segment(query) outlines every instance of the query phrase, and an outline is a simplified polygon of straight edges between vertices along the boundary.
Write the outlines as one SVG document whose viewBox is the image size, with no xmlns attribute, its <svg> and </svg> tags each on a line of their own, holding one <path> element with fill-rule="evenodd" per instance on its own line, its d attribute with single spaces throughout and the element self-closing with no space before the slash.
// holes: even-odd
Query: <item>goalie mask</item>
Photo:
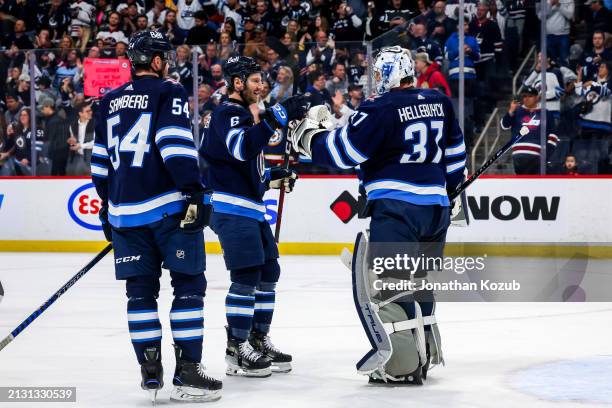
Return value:
<svg viewBox="0 0 612 408">
<path fill-rule="evenodd" d="M 410 54 L 410 51 L 399 46 L 382 48 L 376 58 L 373 69 L 375 78 L 376 87 L 376 91 L 379 95 L 387 92 L 393 88 L 399 87 L 402 80 L 408 77 L 414 77 L 414 63 Z"/>
</svg>

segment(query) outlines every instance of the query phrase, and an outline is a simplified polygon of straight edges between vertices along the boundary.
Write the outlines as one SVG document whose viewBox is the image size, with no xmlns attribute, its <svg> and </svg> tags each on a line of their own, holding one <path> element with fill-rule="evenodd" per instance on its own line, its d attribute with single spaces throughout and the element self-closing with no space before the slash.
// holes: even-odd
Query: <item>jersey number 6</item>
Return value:
<svg viewBox="0 0 612 408">
<path fill-rule="evenodd" d="M 399 162 L 403 164 L 410 163 L 424 163 L 427 157 L 428 128 L 426 122 L 417 122 L 410 125 L 405 129 L 404 136 L 406 141 L 414 141 L 412 153 L 403 154 Z M 443 121 L 430 121 L 430 128 L 435 134 L 435 144 L 436 152 L 430 163 L 439 163 L 442 156 L 442 152 L 440 146 L 440 141 L 443 135 Z"/>
</svg>

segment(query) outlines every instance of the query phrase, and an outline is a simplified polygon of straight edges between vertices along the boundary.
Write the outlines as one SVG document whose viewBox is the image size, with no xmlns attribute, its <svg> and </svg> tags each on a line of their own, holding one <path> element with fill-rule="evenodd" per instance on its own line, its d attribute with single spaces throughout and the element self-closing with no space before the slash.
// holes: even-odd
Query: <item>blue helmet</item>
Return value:
<svg viewBox="0 0 612 408">
<path fill-rule="evenodd" d="M 128 47 L 127 54 L 130 61 L 133 66 L 149 66 L 152 60 L 155 55 L 160 55 L 165 62 L 171 61 L 171 53 L 173 50 L 171 43 L 165 34 L 157 31 L 141 31 L 143 32 L 136 33 L 130 40 Z"/>
<path fill-rule="evenodd" d="M 242 56 L 235 56 L 227 59 L 223 66 L 223 72 L 228 88 L 233 89 L 233 79 L 237 77 L 238 78 L 245 82 L 250 75 L 257 73 L 261 73 L 261 67 L 253 58 Z"/>
</svg>

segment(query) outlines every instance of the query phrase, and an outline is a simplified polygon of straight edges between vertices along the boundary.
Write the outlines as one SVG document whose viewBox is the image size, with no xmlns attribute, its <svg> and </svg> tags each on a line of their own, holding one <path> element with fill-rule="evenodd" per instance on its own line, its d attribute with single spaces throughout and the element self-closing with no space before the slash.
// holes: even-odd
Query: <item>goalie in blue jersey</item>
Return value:
<svg viewBox="0 0 612 408">
<path fill-rule="evenodd" d="M 371 283 L 371 260 L 381 254 L 391 257 L 400 249 L 415 258 L 423 253 L 431 257 L 441 257 L 447 230 L 450 223 L 450 204 L 448 196 L 463 180 L 466 161 L 466 152 L 462 133 L 459 127 L 449 98 L 436 90 L 414 88 L 414 64 L 409 51 L 396 46 L 382 49 L 373 66 L 378 95 L 363 102 L 345 126 L 334 130 L 327 109 L 322 106 L 311 107 L 306 117 L 289 136 L 294 148 L 317 164 L 346 169 L 360 166 L 359 178 L 367 194 L 367 212 L 371 218 L 369 233 L 360 234 L 357 239 L 352 261 L 355 304 L 373 349 L 357 363 L 358 370 L 369 376 L 371 382 L 404 382 L 421 384 L 431 364 L 443 363 L 439 331 L 435 320 L 433 296 L 425 291 L 383 291 Z M 427 269 L 418 271 L 410 278 L 419 288 L 427 273 Z M 393 280 L 398 278 L 391 273 L 377 276 Z"/>
<path fill-rule="evenodd" d="M 198 156 L 193 139 L 187 95 L 181 84 L 166 78 L 172 47 L 166 36 L 160 32 L 146 31 L 135 34 L 130 41 L 128 53 L 134 72 L 131 81 L 110 92 L 102 99 L 98 110 L 91 164 L 92 179 L 103 204 L 100 214 L 105 235 L 114 247 L 116 278 L 126 281 L 127 315 L 130 336 L 141 369 L 143 389 L 150 391 L 153 401 L 158 390 L 163 387 L 163 372 L 161 360 L 161 342 L 162 332 L 156 299 L 159 295 L 161 268 L 169 269 L 174 293 L 170 318 L 176 361 L 171 399 L 181 401 L 210 401 L 220 398 L 222 383 L 206 375 L 201 364 L 203 335 L 203 298 L 206 290 L 203 227 L 207 225 L 211 209 L 206 203 L 198 165 Z"/>
</svg>

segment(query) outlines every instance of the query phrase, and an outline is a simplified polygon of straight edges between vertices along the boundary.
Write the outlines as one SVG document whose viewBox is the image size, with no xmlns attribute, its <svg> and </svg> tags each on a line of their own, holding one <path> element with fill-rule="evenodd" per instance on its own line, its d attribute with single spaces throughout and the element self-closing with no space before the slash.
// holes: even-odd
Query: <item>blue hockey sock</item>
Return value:
<svg viewBox="0 0 612 408">
<path fill-rule="evenodd" d="M 181 359 L 193 362 L 200 362 L 202 357 L 203 331 L 204 319 L 203 304 L 203 300 L 202 296 L 192 295 L 190 296 L 175 297 L 172 304 L 172 308 L 170 312 L 170 321 L 172 334 L 175 344 L 182 349 L 182 354 Z"/>
<path fill-rule="evenodd" d="M 225 302 L 227 320 L 230 332 L 232 336 L 245 341 L 249 336 L 251 330 L 254 312 L 255 298 L 254 293 L 256 287 L 237 283 L 232 283 Z"/>
<path fill-rule="evenodd" d="M 271 282 L 260 282 L 260 284 L 255 292 L 255 307 L 253 321 L 253 329 L 258 332 L 267 334 L 269 332 L 274 310 L 275 300 L 275 288 L 276 284 Z"/>
<path fill-rule="evenodd" d="M 265 262 L 261 269 L 261 280 L 257 286 L 255 294 L 255 309 L 253 325 L 253 329 L 258 332 L 266 334 L 269 332 L 274 310 L 275 300 L 275 290 L 280 274 L 280 267 L 276 259 L 272 259 Z"/>
<path fill-rule="evenodd" d="M 154 346 L 161 350 L 161 340 L 162 336 L 161 325 L 158 314 L 156 298 L 130 298 L 127 305 L 128 321 L 129 330 L 132 343 L 139 363 L 145 362 L 144 351 L 147 347 Z"/>
</svg>

